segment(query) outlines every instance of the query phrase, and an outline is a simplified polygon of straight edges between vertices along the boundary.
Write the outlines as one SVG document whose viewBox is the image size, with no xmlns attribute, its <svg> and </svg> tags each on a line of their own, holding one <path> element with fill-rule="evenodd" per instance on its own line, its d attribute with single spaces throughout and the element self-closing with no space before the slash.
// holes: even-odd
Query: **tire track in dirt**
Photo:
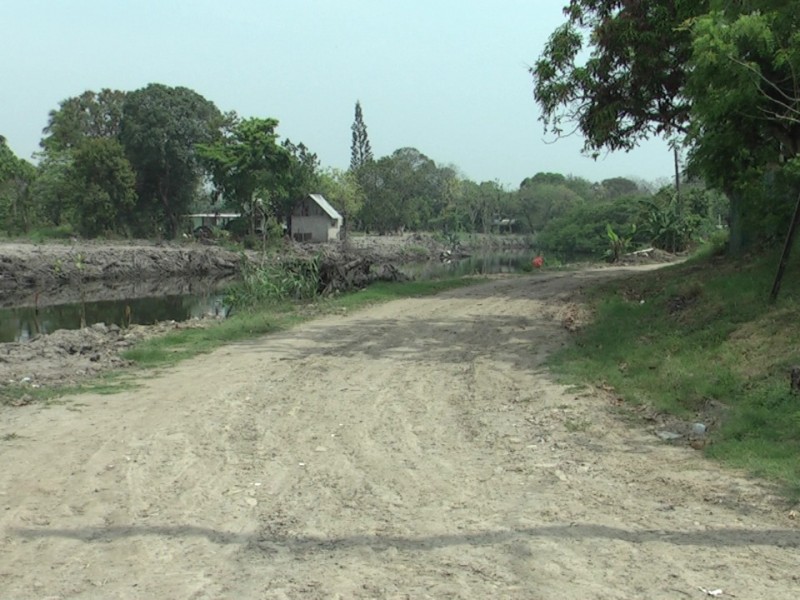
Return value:
<svg viewBox="0 0 800 600">
<path fill-rule="evenodd" d="M 0 531 L 0 598 L 654 598 L 703 597 L 698 587 L 721 588 L 741 598 L 796 598 L 800 532 L 781 512 L 768 487 L 719 468 L 690 449 L 665 445 L 647 432 L 620 421 L 601 394 L 570 391 L 552 381 L 541 362 L 567 335 L 557 317 L 578 287 L 592 280 L 626 274 L 607 270 L 498 280 L 430 298 L 397 301 L 348 315 L 322 318 L 281 334 L 235 344 L 150 377 L 140 389 L 111 396 L 79 396 L 53 408 L 29 407 L 1 412 Z"/>
</svg>

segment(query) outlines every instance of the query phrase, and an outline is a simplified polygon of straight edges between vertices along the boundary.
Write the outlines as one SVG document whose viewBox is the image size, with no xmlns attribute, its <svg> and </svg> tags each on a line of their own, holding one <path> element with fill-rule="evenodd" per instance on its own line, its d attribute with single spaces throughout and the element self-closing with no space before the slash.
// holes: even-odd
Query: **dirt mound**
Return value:
<svg viewBox="0 0 800 600">
<path fill-rule="evenodd" d="M 65 285 L 75 286 L 98 281 L 111 281 L 168 278 L 175 276 L 196 277 L 236 272 L 239 267 L 240 255 L 219 247 L 196 244 L 152 244 L 147 242 L 105 243 L 78 242 L 71 244 L 58 244 L 38 245 L 26 243 L 0 243 L 0 298 L 22 289 L 48 290 Z"/>
<path fill-rule="evenodd" d="M 129 364 L 119 355 L 125 350 L 142 340 L 160 335 L 178 328 L 190 328 L 205 327 L 214 321 L 194 320 L 183 323 L 165 322 L 147 326 L 135 325 L 124 329 L 114 325 L 107 326 L 101 323 L 80 330 L 59 330 L 47 335 L 40 335 L 26 342 L 0 344 L 0 402 L 11 387 L 35 388 L 51 386 L 67 386 L 85 380 L 92 375 Z M 25 403 L 27 398 L 23 395 L 16 403 Z"/>
</svg>

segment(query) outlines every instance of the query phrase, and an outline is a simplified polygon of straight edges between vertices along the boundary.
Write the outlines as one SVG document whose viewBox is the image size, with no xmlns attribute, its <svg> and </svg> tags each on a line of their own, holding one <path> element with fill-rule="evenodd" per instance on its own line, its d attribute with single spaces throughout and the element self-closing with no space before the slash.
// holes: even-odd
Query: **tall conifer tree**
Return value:
<svg viewBox="0 0 800 600">
<path fill-rule="evenodd" d="M 355 105 L 355 117 L 354 122 L 351 128 L 352 132 L 351 159 L 350 169 L 355 172 L 365 164 L 373 161 L 373 155 L 367 133 L 367 129 L 364 123 L 361 106 L 358 100 Z"/>
</svg>

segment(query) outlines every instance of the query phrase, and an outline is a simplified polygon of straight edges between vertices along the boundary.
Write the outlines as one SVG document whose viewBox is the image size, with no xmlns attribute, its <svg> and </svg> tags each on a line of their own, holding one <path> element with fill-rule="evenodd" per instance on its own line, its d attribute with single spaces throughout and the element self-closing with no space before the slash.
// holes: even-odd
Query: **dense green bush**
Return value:
<svg viewBox="0 0 800 600">
<path fill-rule="evenodd" d="M 604 255 L 609 246 L 608 225 L 616 232 L 623 232 L 627 236 L 635 222 L 638 214 L 638 203 L 631 199 L 619 199 L 612 202 L 586 203 L 574 207 L 565 214 L 549 222 L 538 238 L 539 246 L 542 250 L 560 255 L 568 259 L 591 257 L 598 258 Z M 646 242 L 646 237 L 637 231 L 631 238 L 630 243 L 634 245 Z"/>
<path fill-rule="evenodd" d="M 320 282 L 319 271 L 321 258 L 315 257 L 310 259 L 299 259 L 274 263 L 264 263 L 260 265 L 254 265 L 243 259 L 242 279 L 240 283 L 229 289 L 226 295 L 226 304 L 238 309 L 249 309 L 265 304 L 287 300 L 310 300 L 318 295 Z"/>
</svg>

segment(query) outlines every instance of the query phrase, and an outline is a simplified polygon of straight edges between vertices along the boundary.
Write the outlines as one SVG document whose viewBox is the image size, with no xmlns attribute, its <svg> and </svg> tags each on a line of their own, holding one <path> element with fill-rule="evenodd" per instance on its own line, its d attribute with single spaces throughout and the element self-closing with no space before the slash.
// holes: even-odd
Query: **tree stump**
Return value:
<svg viewBox="0 0 800 600">
<path fill-rule="evenodd" d="M 790 374 L 790 389 L 791 393 L 796 394 L 800 394 L 800 365 L 792 367 Z"/>
</svg>

